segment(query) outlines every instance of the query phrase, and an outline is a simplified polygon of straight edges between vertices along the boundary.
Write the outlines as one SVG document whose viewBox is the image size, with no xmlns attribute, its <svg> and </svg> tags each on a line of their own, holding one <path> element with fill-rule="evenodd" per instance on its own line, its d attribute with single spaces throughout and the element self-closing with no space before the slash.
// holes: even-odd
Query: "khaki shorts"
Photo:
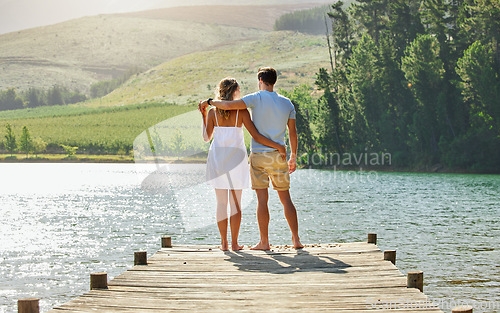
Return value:
<svg viewBox="0 0 500 313">
<path fill-rule="evenodd" d="M 250 153 L 250 173 L 252 185 L 252 189 L 267 189 L 269 186 L 269 178 L 270 178 L 274 189 L 279 191 L 288 190 L 290 189 L 290 180 L 288 163 L 283 159 L 278 151 L 269 151 L 271 152 L 255 153 Z"/>
</svg>

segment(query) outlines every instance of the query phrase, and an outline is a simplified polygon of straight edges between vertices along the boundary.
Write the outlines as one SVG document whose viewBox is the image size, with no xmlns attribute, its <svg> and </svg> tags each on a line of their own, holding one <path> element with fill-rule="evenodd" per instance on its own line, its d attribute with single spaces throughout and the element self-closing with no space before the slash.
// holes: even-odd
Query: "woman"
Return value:
<svg viewBox="0 0 500 313">
<path fill-rule="evenodd" d="M 228 225 L 227 208 L 228 200 L 231 208 L 230 224 L 231 232 L 231 248 L 235 251 L 243 249 L 238 243 L 238 237 L 241 220 L 241 201 L 242 189 L 249 188 L 249 167 L 242 126 L 243 123 L 252 137 L 258 142 L 276 149 L 286 159 L 286 147 L 274 142 L 260 134 L 255 127 L 247 110 L 223 110 L 214 108 L 208 111 L 202 110 L 204 137 L 205 142 L 213 140 L 209 150 L 207 162 L 207 180 L 215 189 L 217 204 L 217 222 L 221 237 L 221 250 L 228 251 L 227 229 Z M 239 85 L 234 78 L 226 78 L 220 81 L 216 94 L 216 99 L 227 100 L 239 99 L 240 95 Z"/>
</svg>

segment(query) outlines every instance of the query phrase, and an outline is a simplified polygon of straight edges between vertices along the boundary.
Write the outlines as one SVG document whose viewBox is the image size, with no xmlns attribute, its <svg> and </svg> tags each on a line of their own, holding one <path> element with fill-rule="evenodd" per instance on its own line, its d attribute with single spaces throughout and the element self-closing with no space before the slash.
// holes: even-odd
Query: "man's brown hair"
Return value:
<svg viewBox="0 0 500 313">
<path fill-rule="evenodd" d="M 271 67 L 262 67 L 264 68 L 259 68 L 258 73 L 258 79 L 263 81 L 265 83 L 272 86 L 276 83 L 277 79 L 277 73 L 275 69 Z"/>
</svg>

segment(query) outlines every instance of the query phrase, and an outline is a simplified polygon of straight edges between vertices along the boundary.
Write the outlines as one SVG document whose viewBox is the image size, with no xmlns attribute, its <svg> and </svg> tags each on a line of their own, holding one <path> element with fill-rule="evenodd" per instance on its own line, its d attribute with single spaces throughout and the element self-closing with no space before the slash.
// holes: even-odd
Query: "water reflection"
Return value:
<svg viewBox="0 0 500 313">
<path fill-rule="evenodd" d="M 0 312 L 15 312 L 17 298 L 40 297 L 41 312 L 49 309 L 87 291 L 91 272 L 107 271 L 111 279 L 133 265 L 133 251 L 146 250 L 152 255 L 159 247 L 159 237 L 170 234 L 175 242 L 189 244 L 218 244 L 218 231 L 215 222 L 215 201 L 211 187 L 205 184 L 189 184 L 169 191 L 155 192 L 141 187 L 142 180 L 153 171 L 133 165 L 103 164 L 0 164 Z M 438 175 L 430 174 L 333 172 L 317 170 L 300 170 L 292 175 L 292 196 L 298 209 L 301 237 L 305 243 L 364 241 L 367 232 L 377 232 L 380 249 L 396 249 L 398 254 L 397 266 L 404 272 L 417 269 L 425 272 L 425 291 L 434 301 L 471 300 L 492 303 L 500 293 L 500 253 L 498 249 L 500 205 L 500 177 L 484 175 Z M 271 217 L 270 238 L 272 244 L 289 244 L 290 234 L 277 196 L 271 191 L 269 204 Z M 245 245 L 255 244 L 259 237 L 255 215 L 255 198 L 250 190 L 245 195 L 240 240 Z M 197 180 L 189 175 L 191 170 L 179 167 L 173 170 L 182 173 L 184 181 Z"/>
</svg>

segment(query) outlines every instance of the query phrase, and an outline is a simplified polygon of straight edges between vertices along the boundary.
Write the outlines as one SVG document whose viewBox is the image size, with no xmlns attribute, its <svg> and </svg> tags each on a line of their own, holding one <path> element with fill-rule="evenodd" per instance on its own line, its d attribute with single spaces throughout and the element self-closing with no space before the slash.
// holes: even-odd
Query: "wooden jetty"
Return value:
<svg viewBox="0 0 500 313">
<path fill-rule="evenodd" d="M 323 312 L 327 311 L 342 312 L 443 312 L 431 303 L 425 294 L 420 291 L 423 285 L 421 272 L 409 273 L 406 278 L 393 263 L 395 252 L 384 253 L 374 243 L 362 242 L 306 245 L 304 249 L 296 250 L 288 246 L 274 246 L 271 251 L 254 251 L 247 249 L 236 252 L 219 250 L 217 246 L 171 245 L 170 239 L 162 239 L 164 247 L 146 261 L 145 252 L 135 253 L 135 266 L 107 283 L 106 273 L 92 275 L 91 291 L 50 311 L 50 313 L 83 312 L 165 312 L 178 311 L 211 312 L 289 312 L 293 310 L 304 310 L 308 312 Z"/>
</svg>

